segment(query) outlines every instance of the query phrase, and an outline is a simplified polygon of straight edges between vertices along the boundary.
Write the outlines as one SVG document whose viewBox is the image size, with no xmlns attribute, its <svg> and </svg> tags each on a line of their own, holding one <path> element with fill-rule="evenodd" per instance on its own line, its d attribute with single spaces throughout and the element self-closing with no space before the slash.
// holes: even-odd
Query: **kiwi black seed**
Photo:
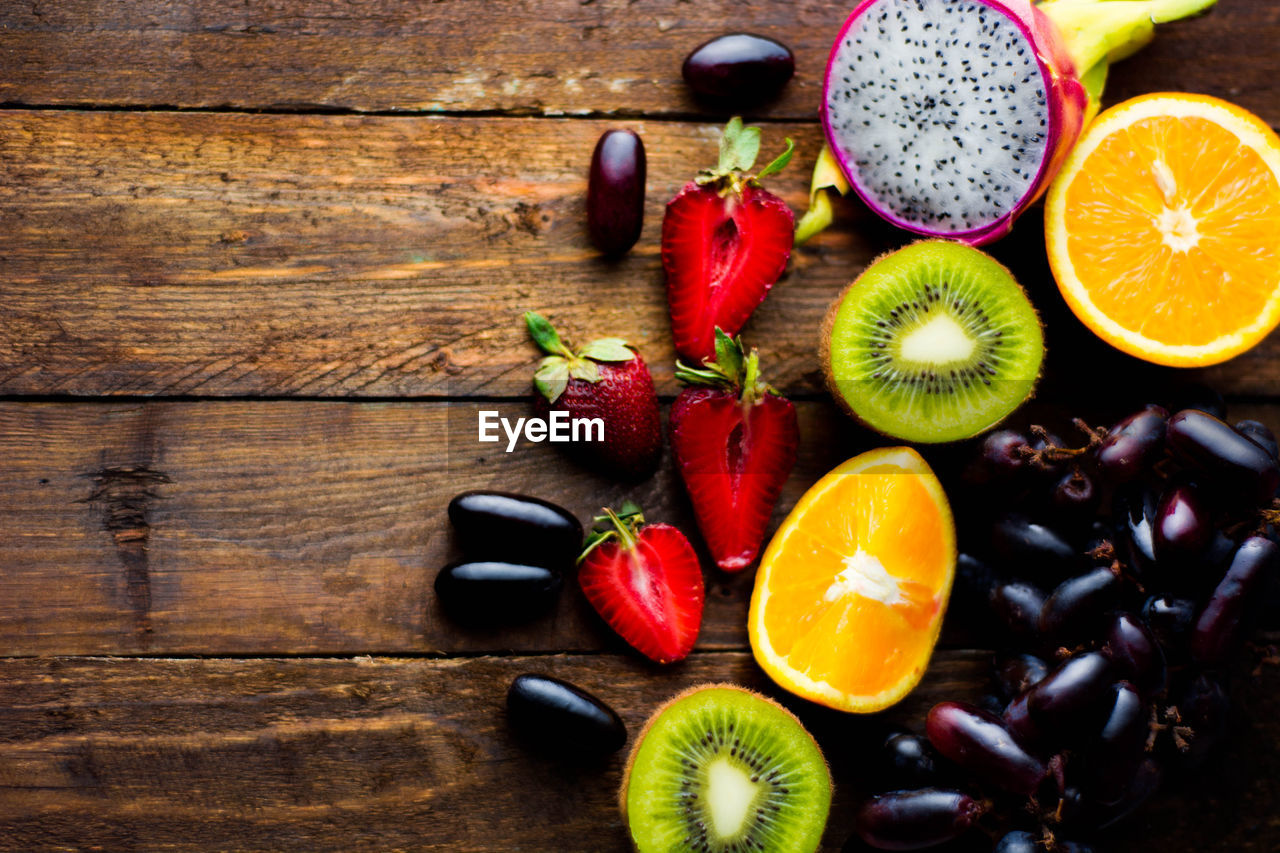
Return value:
<svg viewBox="0 0 1280 853">
<path fill-rule="evenodd" d="M 1032 394 L 1044 357 L 1043 331 L 1038 315 L 1009 270 L 978 249 L 947 241 L 926 239 L 875 260 L 833 303 L 824 321 L 821 344 L 822 360 L 829 388 L 838 401 L 861 422 L 886 435 L 915 442 L 932 443 L 966 439 L 997 425 Z"/>
<path fill-rule="evenodd" d="M 737 686 L 725 684 L 695 687 L 675 697 L 653 714 L 632 750 L 620 793 L 620 806 L 637 851 L 689 851 L 693 853 L 807 853 L 819 848 L 831 800 L 831 778 L 817 743 L 790 712 L 770 700 Z"/>
</svg>

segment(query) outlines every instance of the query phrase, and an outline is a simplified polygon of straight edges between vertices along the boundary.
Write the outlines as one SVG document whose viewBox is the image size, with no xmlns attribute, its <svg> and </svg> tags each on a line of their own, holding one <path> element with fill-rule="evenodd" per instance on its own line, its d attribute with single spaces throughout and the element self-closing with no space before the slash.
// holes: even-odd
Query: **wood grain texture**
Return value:
<svg viewBox="0 0 1280 853">
<path fill-rule="evenodd" d="M 676 522 L 700 545 L 687 500 L 668 456 L 656 477 L 631 487 L 590 474 L 549 445 L 522 444 L 514 454 L 476 441 L 478 409 L 493 408 L 512 418 L 528 414 L 523 404 L 284 402 L 217 402 L 133 404 L 0 403 L 0 513 L 8 521 L 0 544 L 0 654 L 184 654 L 563 651 L 626 648 L 596 617 L 570 577 L 553 613 L 511 630 L 461 627 L 440 610 L 431 585 L 437 570 L 458 555 L 444 511 L 450 498 L 467 488 L 495 488 L 534 494 L 562 503 L 582 519 L 629 497 L 640 501 L 652 519 Z M 868 441 L 823 403 L 800 405 L 805 445 L 775 517 L 775 524 L 811 482 Z M 708 601 L 700 648 L 746 648 L 745 622 L 752 577 L 709 571 Z"/>
<path fill-rule="evenodd" d="M 637 122 L 649 148 L 649 194 L 645 235 L 638 249 L 616 265 L 601 261 L 587 244 L 583 198 L 590 152 L 606 123 L 574 121 L 140 113 L 2 112 L 0 116 L 0 214 L 9 235 L 0 259 L 0 393 L 396 396 L 526 393 L 537 354 L 520 321 L 523 310 L 536 309 L 559 321 L 580 343 L 592 335 L 622 334 L 641 348 L 670 393 L 672 356 L 657 242 L 663 203 L 716 154 L 715 125 Z M 799 257 L 751 329 L 771 350 L 771 377 L 785 387 L 817 387 L 814 331 L 826 303 L 877 250 L 848 225 Z M 770 150 L 795 136 L 801 156 L 775 187 L 796 207 L 806 198 L 806 169 L 821 145 L 816 126 L 770 127 Z"/>
<path fill-rule="evenodd" d="M 8 522 L 0 544 L 0 655 L 177 654 L 481 653 L 625 650 L 626 646 L 596 617 L 570 577 L 552 613 L 508 630 L 462 626 L 441 611 L 431 586 L 438 569 L 459 555 L 444 512 L 450 498 L 468 488 L 494 488 L 534 494 L 559 502 L 584 520 L 606 505 L 636 498 L 652 519 L 676 523 L 702 548 L 686 497 L 668 455 L 652 480 L 628 486 L 591 474 L 549 445 L 522 444 L 514 454 L 476 440 L 478 410 L 490 407 L 511 418 L 527 414 L 524 404 L 448 403 L 353 403 L 337 401 L 207 401 L 146 404 L 0 402 L 0 516 Z M 882 442 L 819 401 L 800 403 L 801 456 L 773 515 L 775 527 L 807 487 L 842 460 Z M 731 576 L 708 568 L 708 595 L 699 649 L 744 649 L 753 571 Z M 1280 406 L 1237 407 L 1233 417 L 1256 417 L 1280 432 Z M 949 621 L 943 640 L 948 646 L 975 642 L 974 634 Z M 925 450 L 940 471 L 948 464 L 949 452 Z"/>
<path fill-rule="evenodd" d="M 623 757 L 592 766 L 569 766 L 532 754 L 510 734 L 504 712 L 505 689 L 517 673 L 539 670 L 581 684 L 618 709 L 633 738 L 650 712 L 668 696 L 693 683 L 728 680 L 763 690 L 791 704 L 823 745 L 836 778 L 836 796 L 823 850 L 837 851 L 851 830 L 851 811 L 870 773 L 863 750 L 890 721 L 920 728 L 925 711 L 938 700 L 974 698 L 988 665 L 982 653 L 950 652 L 938 655 L 920 687 L 890 714 L 872 718 L 835 714 L 779 695 L 745 653 L 704 653 L 675 668 L 656 670 L 628 657 L 559 655 L 534 658 L 447 660 L 198 660 L 112 659 L 0 660 L 0 849 L 275 850 L 623 851 L 630 849 L 613 801 Z M 1145 853 L 1172 849 L 1264 853 L 1280 844 L 1280 828 L 1270 816 L 1279 778 L 1280 668 L 1238 685 L 1239 711 L 1228 760 L 1204 773 L 1195 791 L 1162 795 L 1103 849 Z"/>
<path fill-rule="evenodd" d="M 105 4 L 88 0 L 37 1 L 0 7 L 0 101 L 31 104 L 433 111 L 499 111 L 523 114 L 691 114 L 707 107 L 692 99 L 680 76 L 681 61 L 695 45 L 728 31 L 760 32 L 786 42 L 797 54 L 797 75 L 778 100 L 758 112 L 780 118 L 815 118 L 829 46 L 852 4 L 836 2 L 764 0 L 755 2 L 582 0 L 519 0 L 496 7 L 485 0 L 448 0 L 427 4 L 409 0 L 318 0 L 264 4 L 219 0 L 197 4 L 178 0 L 130 0 Z M 1271 3 L 1223 0 L 1206 19 L 1163 26 L 1155 45 L 1117 71 L 1112 97 L 1124 97 L 1154 89 L 1183 89 L 1229 97 L 1280 125 L 1280 59 L 1273 47 L 1280 38 L 1280 19 Z"/>
<path fill-rule="evenodd" d="M 663 204 L 714 153 L 717 128 L 707 123 L 635 122 L 650 150 L 647 221 L 641 244 L 621 262 L 605 263 L 588 246 L 584 224 L 585 167 L 596 139 L 608 123 L 576 120 L 0 111 L 0 219 L 7 227 L 0 258 L 0 394 L 410 396 L 523 395 L 537 356 L 519 317 L 528 308 L 548 314 L 575 340 L 622 334 L 643 350 L 662 393 L 674 393 L 673 359 L 657 243 Z M 821 391 L 816 332 L 829 301 L 878 254 L 907 240 L 851 201 L 842 205 L 841 225 L 795 253 L 788 272 L 746 328 L 747 337 L 762 348 L 771 382 L 792 393 Z M 1075 375 L 1082 366 L 1114 383 L 1138 370 L 1136 361 L 1107 348 L 1073 318 L 1058 294 L 1044 260 L 1039 213 L 1034 211 L 994 253 L 1014 269 L 1049 323 L 1049 374 Z M 1209 374 L 1223 391 L 1262 394 L 1280 391 L 1280 337 L 1273 337 L 1252 353 Z M 808 166 L 821 144 L 814 125 L 770 125 L 769 148 L 792 135 L 801 151 L 794 166 L 771 184 L 795 209 L 804 205 Z"/>
</svg>

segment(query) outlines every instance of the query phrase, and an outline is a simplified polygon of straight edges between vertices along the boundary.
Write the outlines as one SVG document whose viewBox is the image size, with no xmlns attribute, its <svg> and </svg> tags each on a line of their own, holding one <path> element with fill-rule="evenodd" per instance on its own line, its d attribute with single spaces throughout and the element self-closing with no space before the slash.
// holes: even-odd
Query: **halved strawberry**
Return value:
<svg viewBox="0 0 1280 853">
<path fill-rule="evenodd" d="M 699 527 L 718 566 L 725 571 L 739 571 L 756 560 L 772 510 L 795 463 L 800 436 L 794 404 L 779 395 L 760 378 L 757 350 L 744 356 L 742 343 L 716 328 L 716 360 L 707 360 L 701 370 L 677 364 L 676 377 L 691 385 L 680 393 L 670 413 L 671 441 L 679 469 L 694 508 Z"/>
<path fill-rule="evenodd" d="M 779 197 L 761 188 L 758 180 L 781 170 L 790 161 L 794 146 L 789 138 L 784 152 L 757 175 L 743 175 L 754 163 L 760 149 L 760 128 L 743 126 L 741 118 L 734 117 L 724 129 L 717 169 L 703 171 L 668 203 L 662 228 L 661 253 L 677 354 L 696 363 L 714 356 L 714 330 L 718 327 L 735 336 L 786 268 L 794 241 L 794 215 Z"/>
<path fill-rule="evenodd" d="M 578 579 L 585 596 L 610 627 L 636 649 L 659 664 L 682 660 L 692 650 L 700 629 L 705 594 L 703 578 L 697 557 L 687 538 L 678 529 L 665 523 L 645 524 L 640 509 L 628 501 L 619 514 L 605 507 L 580 559 Z"/>
</svg>

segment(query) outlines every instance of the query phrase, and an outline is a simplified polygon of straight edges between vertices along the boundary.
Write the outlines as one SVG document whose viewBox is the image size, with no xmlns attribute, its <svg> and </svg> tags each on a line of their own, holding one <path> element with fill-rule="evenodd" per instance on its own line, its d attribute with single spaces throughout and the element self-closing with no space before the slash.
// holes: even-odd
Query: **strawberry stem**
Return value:
<svg viewBox="0 0 1280 853">
<path fill-rule="evenodd" d="M 628 499 L 622 506 L 620 511 L 616 512 L 607 506 L 602 509 L 603 515 L 594 517 L 592 530 L 586 540 L 584 549 L 576 561 L 580 564 L 596 548 L 611 539 L 617 538 L 623 551 L 629 551 L 637 545 L 637 529 L 644 524 L 644 515 L 639 506 Z"/>
<path fill-rule="evenodd" d="M 743 125 L 741 117 L 734 116 L 725 126 L 720 141 L 717 168 L 700 171 L 696 179 L 699 185 L 716 187 L 723 195 L 740 194 L 745 184 L 757 184 L 761 178 L 780 172 L 790 161 L 794 152 L 794 144 L 790 137 L 786 139 L 786 149 L 756 175 L 747 174 L 754 164 L 760 151 L 762 132 L 759 127 Z"/>
<path fill-rule="evenodd" d="M 735 391 L 746 407 L 758 402 L 765 394 L 779 394 L 760 377 L 758 349 L 753 348 L 747 355 L 741 337 L 731 337 L 717 326 L 715 347 L 716 357 L 703 359 L 704 368 L 693 368 L 677 360 L 675 371 L 676 378 L 687 385 L 717 387 Z"/>
</svg>

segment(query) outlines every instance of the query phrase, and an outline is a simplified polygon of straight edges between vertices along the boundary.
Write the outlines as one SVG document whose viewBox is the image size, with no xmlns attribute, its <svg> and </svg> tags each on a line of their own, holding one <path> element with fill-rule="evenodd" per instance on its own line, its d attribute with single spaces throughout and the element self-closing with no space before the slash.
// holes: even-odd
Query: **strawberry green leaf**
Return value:
<svg viewBox="0 0 1280 853">
<path fill-rule="evenodd" d="M 536 388 L 549 402 L 553 403 L 559 398 L 566 388 L 570 377 L 570 370 L 568 360 L 558 356 L 548 356 L 541 361 L 537 370 L 534 375 L 534 383 Z"/>
<path fill-rule="evenodd" d="M 759 127 L 744 127 L 740 117 L 734 117 L 727 124 L 720 141 L 720 157 L 717 171 L 722 175 L 737 171 L 748 171 L 756 160 L 760 149 L 762 132 Z"/>
<path fill-rule="evenodd" d="M 599 382 L 600 378 L 597 366 L 594 361 L 584 360 L 572 362 L 568 368 L 568 374 L 571 378 L 585 381 L 591 383 Z"/>
<path fill-rule="evenodd" d="M 786 148 L 783 153 L 771 162 L 761 171 L 756 176 L 756 180 L 781 172 L 790 162 L 794 153 L 795 146 L 792 138 L 785 138 Z"/>
<path fill-rule="evenodd" d="M 534 312 L 526 312 L 524 316 L 529 333 L 540 348 L 549 354 L 570 356 L 569 351 L 550 322 L 540 315 Z"/>
<path fill-rule="evenodd" d="M 740 382 L 743 369 L 743 352 L 740 339 L 736 340 L 717 326 L 715 330 L 715 363 L 721 373 L 735 384 Z"/>
<path fill-rule="evenodd" d="M 577 353 L 579 357 L 602 362 L 625 362 L 631 360 L 635 357 L 635 353 L 622 338 L 606 338 L 590 342 Z"/>
</svg>

